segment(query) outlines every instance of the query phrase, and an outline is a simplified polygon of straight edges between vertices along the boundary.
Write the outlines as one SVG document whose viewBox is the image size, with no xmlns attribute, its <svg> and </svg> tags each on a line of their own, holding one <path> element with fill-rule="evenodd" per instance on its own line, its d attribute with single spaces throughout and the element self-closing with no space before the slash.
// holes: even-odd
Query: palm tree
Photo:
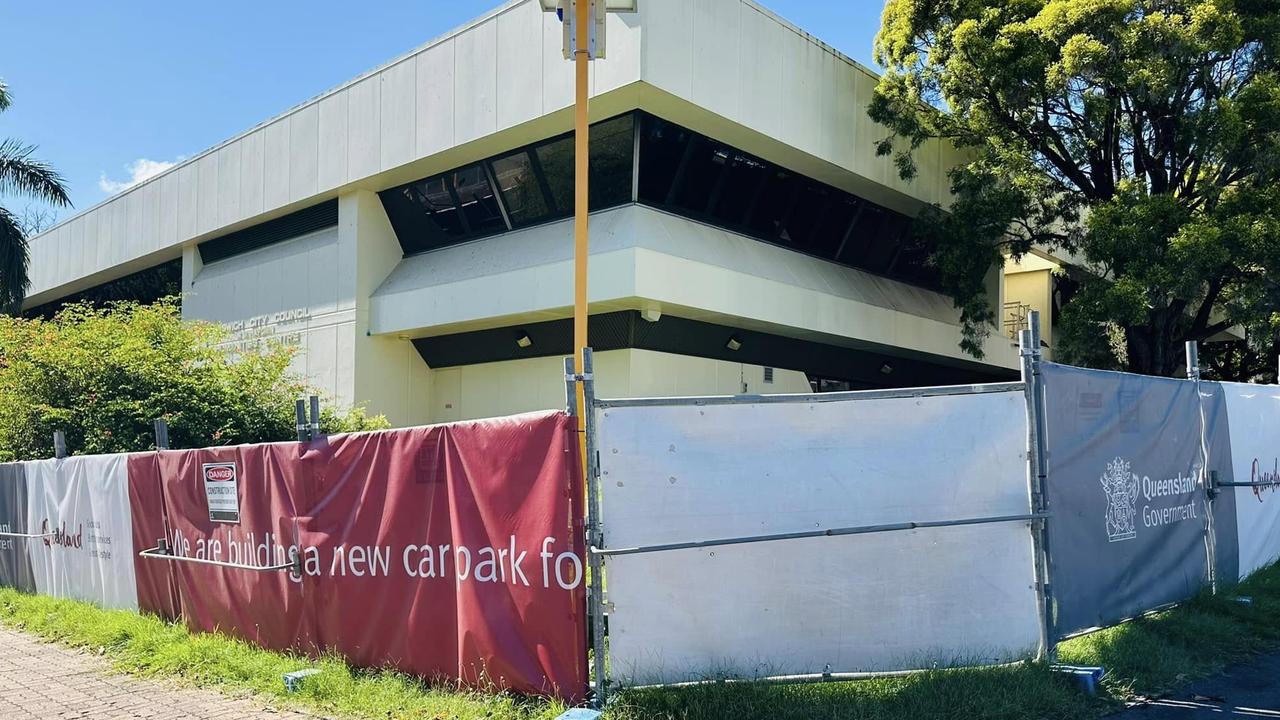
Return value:
<svg viewBox="0 0 1280 720">
<path fill-rule="evenodd" d="M 33 158 L 36 148 L 12 138 L 0 140 L 0 198 L 7 196 L 23 196 L 59 207 L 70 206 L 70 200 L 61 175 L 50 166 Z M 22 219 L 0 204 L 0 313 L 19 311 L 29 285 L 28 269 L 29 259 L 28 234 Z M 11 105 L 11 97 L 5 84 L 0 81 L 0 113 Z"/>
</svg>

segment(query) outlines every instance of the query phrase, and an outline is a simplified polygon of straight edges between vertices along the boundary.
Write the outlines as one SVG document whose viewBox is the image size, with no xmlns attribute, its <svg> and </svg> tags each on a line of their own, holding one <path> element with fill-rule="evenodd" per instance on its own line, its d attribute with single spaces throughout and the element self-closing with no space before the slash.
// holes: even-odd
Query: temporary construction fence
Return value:
<svg viewBox="0 0 1280 720">
<path fill-rule="evenodd" d="M 1041 361 L 1034 330 L 1022 336 L 1023 382 L 805 395 L 620 399 L 595 398 L 590 364 L 579 377 L 587 379 L 588 533 L 594 581 L 590 589 L 598 699 L 608 687 L 691 682 L 722 678 L 829 678 L 956 665 L 990 664 L 1037 656 L 1051 659 L 1057 640 L 1184 601 L 1207 587 L 1229 584 L 1280 557 L 1280 387 L 1200 381 L 1194 366 L 1187 381 L 1081 369 Z"/>
<path fill-rule="evenodd" d="M 1171 379 L 1084 370 L 1041 361 L 1033 331 L 1023 337 L 1022 382 L 807 395 L 597 399 L 588 349 L 581 374 L 567 360 L 567 405 L 581 382 L 588 410 L 583 421 L 559 411 L 295 442 L 0 463 L 0 583 L 25 590 L 154 613 L 277 649 L 340 653 L 357 664 L 580 701 L 589 695 L 588 660 L 593 660 L 597 703 L 611 686 L 676 683 L 716 678 L 828 678 L 1051 656 L 1056 640 L 1182 601 L 1207 587 L 1222 587 L 1280 558 L 1280 387 Z M 586 433 L 586 483 L 577 431 Z"/>
<path fill-rule="evenodd" d="M 184 619 L 194 629 L 226 632 L 272 649 L 340 653 L 358 665 L 395 668 L 425 677 L 580 699 L 587 689 L 581 466 L 573 420 L 560 411 L 448 425 L 333 436 L 312 441 L 31 461 L 0 466 L 0 582 L 26 590 Z"/>
</svg>

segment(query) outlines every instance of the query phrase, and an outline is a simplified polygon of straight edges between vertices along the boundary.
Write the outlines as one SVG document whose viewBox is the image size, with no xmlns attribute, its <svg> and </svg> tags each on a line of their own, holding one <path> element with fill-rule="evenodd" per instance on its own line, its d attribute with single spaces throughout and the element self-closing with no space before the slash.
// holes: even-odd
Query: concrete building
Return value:
<svg viewBox="0 0 1280 720">
<path fill-rule="evenodd" d="M 42 305 L 156 266 L 180 261 L 184 316 L 227 323 L 241 346 L 280 339 L 300 346 L 297 368 L 337 403 L 363 405 L 401 425 L 470 418 L 563 405 L 562 357 L 571 352 L 572 258 L 572 68 L 562 57 L 560 24 L 534 0 L 515 0 L 409 54 L 301 105 L 61 223 L 32 241 L 32 285 L 26 306 Z M 750 0 L 641 0 L 638 13 L 608 15 L 608 58 L 592 63 L 590 326 L 600 393 L 607 396 L 784 392 L 998 380 L 1016 377 L 1016 351 L 996 328 L 980 363 L 959 350 L 958 314 L 905 232 L 908 218 L 930 203 L 946 203 L 946 172 L 957 153 L 939 142 L 919 148 L 919 177 L 906 183 L 873 145 L 885 132 L 865 116 L 876 75 Z M 1000 268 L 991 267 L 992 302 L 1003 302 Z"/>
</svg>

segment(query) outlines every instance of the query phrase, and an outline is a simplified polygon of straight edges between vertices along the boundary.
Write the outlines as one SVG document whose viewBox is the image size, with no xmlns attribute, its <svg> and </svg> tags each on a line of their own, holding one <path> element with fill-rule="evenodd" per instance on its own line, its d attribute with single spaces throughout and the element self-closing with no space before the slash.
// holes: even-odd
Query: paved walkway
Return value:
<svg viewBox="0 0 1280 720">
<path fill-rule="evenodd" d="M 179 688 L 163 682 L 138 679 L 112 673 L 107 659 L 52 644 L 41 643 L 27 634 L 0 628 L 0 719 L 59 720 L 87 717 L 96 720 L 150 719 L 161 720 L 299 720 L 315 716 L 267 709 L 263 703 L 226 696 L 216 692 Z"/>
</svg>

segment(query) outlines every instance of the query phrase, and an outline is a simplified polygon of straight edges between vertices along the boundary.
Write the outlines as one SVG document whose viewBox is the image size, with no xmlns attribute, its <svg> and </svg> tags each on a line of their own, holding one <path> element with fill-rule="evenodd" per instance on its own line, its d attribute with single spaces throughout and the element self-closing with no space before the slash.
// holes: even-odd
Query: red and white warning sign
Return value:
<svg viewBox="0 0 1280 720">
<path fill-rule="evenodd" d="M 234 461 L 224 463 L 204 463 L 201 467 L 210 520 L 214 522 L 240 523 L 240 515 L 237 484 L 237 469 Z"/>
</svg>

